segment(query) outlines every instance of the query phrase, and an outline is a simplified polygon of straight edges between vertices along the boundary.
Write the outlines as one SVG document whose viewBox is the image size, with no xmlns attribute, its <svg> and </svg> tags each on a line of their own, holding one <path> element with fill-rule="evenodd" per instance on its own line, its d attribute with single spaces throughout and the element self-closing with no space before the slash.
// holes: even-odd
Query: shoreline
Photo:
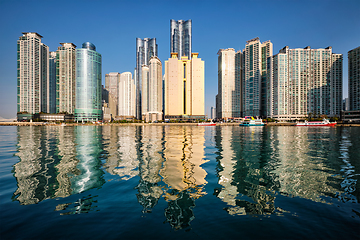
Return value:
<svg viewBox="0 0 360 240">
<path fill-rule="evenodd" d="M 112 123 L 96 124 L 88 123 L 84 124 L 78 123 L 65 123 L 66 126 L 197 126 L 197 123 Z M 33 122 L 0 122 L 0 126 L 62 126 L 62 122 L 61 124 L 54 123 L 34 122 Z M 278 123 L 271 122 L 264 125 L 267 126 L 295 126 L 295 123 L 282 122 Z M 354 124 L 346 123 L 338 123 L 335 127 L 339 126 L 342 127 L 347 127 L 351 126 L 356 127 L 360 127 L 360 123 L 352 123 Z M 241 123 L 216 123 L 216 126 L 237 126 Z"/>
</svg>

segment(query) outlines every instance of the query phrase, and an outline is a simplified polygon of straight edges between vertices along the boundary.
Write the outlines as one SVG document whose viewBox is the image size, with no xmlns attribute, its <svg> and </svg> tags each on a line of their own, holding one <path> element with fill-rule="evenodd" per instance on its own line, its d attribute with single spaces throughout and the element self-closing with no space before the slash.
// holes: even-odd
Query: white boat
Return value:
<svg viewBox="0 0 360 240">
<path fill-rule="evenodd" d="M 302 122 L 298 122 L 297 121 L 296 126 L 334 126 L 338 123 L 334 122 L 330 122 L 328 119 L 324 119 L 321 121 L 313 121 L 307 122 L 309 121 Z"/>
<path fill-rule="evenodd" d="M 265 125 L 263 121 L 261 120 L 263 119 L 254 119 L 252 116 L 251 119 L 247 119 L 243 120 L 240 124 L 240 126 L 263 126 Z"/>
<path fill-rule="evenodd" d="M 216 126 L 216 123 L 210 122 L 201 122 L 203 123 L 198 123 L 197 126 Z"/>
</svg>

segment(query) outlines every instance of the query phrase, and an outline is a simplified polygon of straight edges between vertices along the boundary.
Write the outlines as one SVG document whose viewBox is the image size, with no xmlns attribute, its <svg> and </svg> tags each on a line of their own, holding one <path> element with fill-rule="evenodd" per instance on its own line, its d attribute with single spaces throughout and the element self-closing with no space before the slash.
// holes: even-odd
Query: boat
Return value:
<svg viewBox="0 0 360 240">
<path fill-rule="evenodd" d="M 212 122 L 201 122 L 203 123 L 198 123 L 197 126 L 216 126 L 216 123 Z"/>
<path fill-rule="evenodd" d="M 240 124 L 240 126 L 263 126 L 265 125 L 263 121 L 261 120 L 263 119 L 254 119 L 252 116 L 251 118 L 247 118 L 243 120 Z"/>
<path fill-rule="evenodd" d="M 327 119 L 323 119 L 322 121 L 311 121 L 309 122 L 305 120 L 305 122 L 298 122 L 297 121 L 296 126 L 334 126 L 338 123 L 336 122 L 331 122 Z"/>
</svg>

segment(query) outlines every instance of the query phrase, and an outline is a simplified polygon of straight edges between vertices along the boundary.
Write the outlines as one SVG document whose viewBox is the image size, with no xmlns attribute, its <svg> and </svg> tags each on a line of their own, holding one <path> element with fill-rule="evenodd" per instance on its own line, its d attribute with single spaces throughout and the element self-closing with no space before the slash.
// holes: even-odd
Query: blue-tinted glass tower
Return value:
<svg viewBox="0 0 360 240">
<path fill-rule="evenodd" d="M 89 42 L 82 43 L 82 48 L 76 50 L 76 96 L 75 119 L 77 121 L 97 121 L 102 119 L 102 105 L 101 98 L 102 94 L 101 77 L 101 55 L 96 50 L 95 45 Z"/>
<path fill-rule="evenodd" d="M 170 19 L 170 53 L 178 53 L 179 60 L 181 57 L 186 56 L 190 59 L 191 59 L 192 47 L 192 23 L 191 19 L 186 21 L 182 20 L 178 20 L 178 21 Z"/>
</svg>

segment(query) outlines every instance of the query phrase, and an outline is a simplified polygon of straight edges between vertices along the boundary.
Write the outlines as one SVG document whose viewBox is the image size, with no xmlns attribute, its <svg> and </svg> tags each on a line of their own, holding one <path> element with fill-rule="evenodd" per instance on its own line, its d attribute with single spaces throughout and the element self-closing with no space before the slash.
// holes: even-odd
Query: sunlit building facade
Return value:
<svg viewBox="0 0 360 240">
<path fill-rule="evenodd" d="M 258 116 L 263 117 L 267 115 L 267 88 L 266 84 L 270 74 L 268 62 L 273 53 L 273 45 L 269 40 L 261 43 L 258 37 L 248 41 L 243 52 L 244 71 L 243 92 L 243 116 Z"/>
<path fill-rule="evenodd" d="M 280 120 L 287 120 L 304 118 L 309 115 L 318 116 L 324 115 L 331 116 L 339 116 L 342 105 L 342 54 L 334 54 L 331 47 L 324 49 L 312 49 L 309 47 L 304 48 L 290 49 L 286 46 L 277 54 L 271 58 L 271 77 L 268 82 L 268 94 L 269 98 L 268 103 L 268 116 Z"/>
<path fill-rule="evenodd" d="M 195 119 L 205 119 L 204 110 L 204 62 L 198 57 L 198 53 L 192 53 L 192 58 L 190 61 L 187 57 L 183 57 L 179 61 L 177 53 L 172 53 L 172 57 L 165 61 L 165 119 L 181 119 L 183 120 L 187 118 L 194 120 Z"/>
<path fill-rule="evenodd" d="M 23 36 L 21 36 L 17 42 L 17 112 L 33 114 L 41 112 L 49 112 L 49 96 L 50 92 L 49 85 L 49 50 L 48 46 L 41 42 L 42 36 L 34 32 L 23 32 Z"/>
<path fill-rule="evenodd" d="M 218 105 L 219 109 L 217 109 L 218 114 L 218 118 L 227 120 L 240 117 L 241 111 L 241 97 L 240 93 L 241 87 L 241 51 L 236 52 L 232 47 L 228 49 L 219 49 L 218 54 Z"/>
<path fill-rule="evenodd" d="M 178 58 L 180 59 L 185 56 L 189 59 L 191 59 L 192 47 L 192 23 L 191 19 L 184 21 L 186 20 L 175 20 L 171 19 L 170 22 L 170 53 L 178 53 Z"/>
<path fill-rule="evenodd" d="M 142 97 L 141 98 L 142 93 L 141 91 L 142 89 L 142 66 L 144 65 L 148 65 L 151 57 L 158 56 L 158 46 L 156 43 L 156 38 L 146 38 L 142 39 L 140 38 L 136 38 L 136 65 L 134 77 L 135 82 L 136 86 L 136 118 L 141 120 L 142 116 L 142 101 L 141 103 Z"/>
<path fill-rule="evenodd" d="M 142 83 L 142 119 L 146 121 L 146 122 L 158 120 L 162 120 L 162 65 L 160 60 L 156 57 L 152 57 L 149 62 L 149 66 L 142 66 L 142 78 L 143 76 Z"/>
<path fill-rule="evenodd" d="M 102 119 L 102 97 L 101 74 L 101 55 L 96 51 L 96 47 L 92 43 L 84 42 L 81 49 L 76 49 L 76 97 L 75 120 L 78 121 L 97 121 Z"/>
<path fill-rule="evenodd" d="M 66 113 L 73 114 L 75 110 L 75 93 L 76 71 L 76 46 L 72 43 L 60 43 L 61 45 L 57 50 L 57 57 L 56 86 L 56 113 Z"/>
<path fill-rule="evenodd" d="M 131 73 L 129 72 L 125 72 L 120 74 L 118 101 L 118 116 L 123 119 L 131 118 L 135 118 L 136 110 L 136 88 L 134 80 Z"/>
</svg>

